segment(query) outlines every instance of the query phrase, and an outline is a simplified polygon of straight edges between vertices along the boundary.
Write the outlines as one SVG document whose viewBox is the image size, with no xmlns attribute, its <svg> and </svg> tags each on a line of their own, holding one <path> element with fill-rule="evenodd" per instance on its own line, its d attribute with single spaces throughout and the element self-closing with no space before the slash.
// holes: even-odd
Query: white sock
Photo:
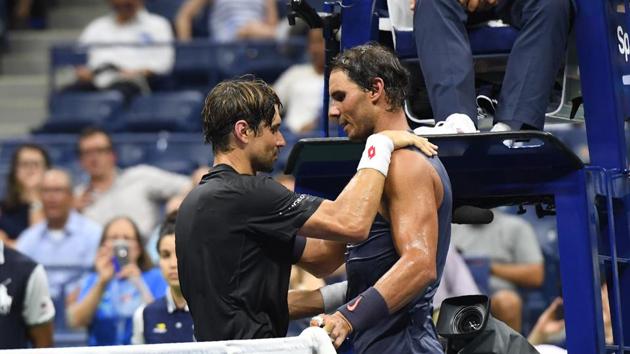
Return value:
<svg viewBox="0 0 630 354">
<path fill-rule="evenodd" d="M 510 126 L 504 123 L 500 122 L 496 123 L 490 130 L 492 132 L 500 132 L 511 131 L 512 129 Z"/>
</svg>

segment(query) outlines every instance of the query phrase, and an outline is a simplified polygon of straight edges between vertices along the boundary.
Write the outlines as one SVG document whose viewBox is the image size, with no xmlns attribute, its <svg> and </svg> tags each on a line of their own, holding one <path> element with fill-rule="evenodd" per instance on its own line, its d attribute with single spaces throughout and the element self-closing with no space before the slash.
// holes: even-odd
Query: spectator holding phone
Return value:
<svg viewBox="0 0 630 354">
<path fill-rule="evenodd" d="M 126 217 L 116 217 L 106 224 L 95 261 L 95 271 L 87 276 L 80 290 L 70 295 L 68 299 L 68 324 L 72 327 L 88 327 L 89 336 L 88 345 L 113 345 L 130 344 L 132 329 L 132 318 L 134 311 L 143 304 L 149 303 L 165 294 L 166 284 L 158 269 L 152 268 L 151 262 L 142 245 L 140 234 L 135 223 Z"/>
<path fill-rule="evenodd" d="M 546 354 L 567 353 L 564 349 L 555 345 L 559 344 L 563 344 L 566 338 L 563 299 L 558 296 L 540 316 L 528 337 L 528 341 L 542 354 Z M 604 282 L 601 287 L 602 313 L 604 326 L 605 344 L 613 344 L 613 334 L 607 286 Z"/>
</svg>

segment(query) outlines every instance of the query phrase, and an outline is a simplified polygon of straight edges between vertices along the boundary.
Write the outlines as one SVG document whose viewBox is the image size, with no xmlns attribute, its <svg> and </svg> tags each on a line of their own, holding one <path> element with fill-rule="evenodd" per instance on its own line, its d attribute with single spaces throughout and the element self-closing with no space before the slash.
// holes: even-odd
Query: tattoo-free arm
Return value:
<svg viewBox="0 0 630 354">
<path fill-rule="evenodd" d="M 385 177 L 386 172 L 378 172 L 373 166 L 358 171 L 334 202 L 324 201 L 317 210 L 301 228 L 300 234 L 312 237 L 348 242 L 358 242 L 366 239 L 375 216 L 382 196 Z M 384 135 L 392 141 L 394 150 L 410 146 L 414 146 L 426 154 L 432 156 L 438 148 L 426 139 L 405 131 L 395 130 L 381 131 L 378 137 L 370 136 L 365 144 L 378 144 Z M 377 147 L 376 159 L 372 160 L 374 154 L 364 161 L 365 154 L 360 163 L 372 161 L 381 161 L 382 155 L 381 149 L 387 149 L 387 144 Z M 373 154 L 375 145 L 370 148 Z M 370 154 L 368 149 L 364 153 Z"/>
<path fill-rule="evenodd" d="M 542 263 L 524 264 L 509 264 L 492 262 L 490 270 L 493 275 L 523 287 L 537 287 L 541 286 L 544 280 L 544 267 Z"/>
<path fill-rule="evenodd" d="M 346 247 L 344 243 L 332 241 L 308 238 L 306 242 L 306 245 L 301 257 L 297 265 L 318 278 L 322 278 L 331 274 L 341 266 L 344 262 L 344 255 Z"/>
<path fill-rule="evenodd" d="M 442 185 L 437 174 L 428 161 L 421 157 L 416 152 L 408 150 L 394 152 L 390 166 L 390 173 L 386 183 L 385 189 L 387 197 L 386 203 L 388 207 L 393 240 L 400 257 L 393 267 L 378 280 L 375 287 L 383 297 L 388 306 L 390 313 L 397 311 L 408 303 L 420 293 L 423 289 L 436 279 L 437 274 L 436 263 L 436 257 L 438 237 L 438 217 L 437 212 L 443 196 Z"/>
<path fill-rule="evenodd" d="M 356 242 L 364 240 L 367 236 L 377 211 L 382 194 L 385 179 L 384 175 L 374 169 L 362 169 L 357 172 L 335 201 L 324 200 L 317 210 L 305 223 L 298 233 L 310 237 L 349 242 Z"/>
<path fill-rule="evenodd" d="M 48 322 L 36 325 L 29 326 L 27 330 L 28 336 L 34 348 L 47 348 L 53 346 L 53 321 L 48 321 Z"/>
<path fill-rule="evenodd" d="M 208 3 L 208 0 L 187 0 L 180 8 L 176 16 L 175 22 L 175 26 L 177 39 L 182 40 L 188 40 L 192 39 L 192 32 L 194 17 L 201 12 Z"/>
</svg>

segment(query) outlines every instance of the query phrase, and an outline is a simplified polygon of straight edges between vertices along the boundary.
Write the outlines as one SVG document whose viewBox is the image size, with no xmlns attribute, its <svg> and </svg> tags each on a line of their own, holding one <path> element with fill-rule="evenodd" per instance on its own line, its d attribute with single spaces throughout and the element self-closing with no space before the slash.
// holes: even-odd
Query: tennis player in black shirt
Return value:
<svg viewBox="0 0 630 354">
<path fill-rule="evenodd" d="M 237 79 L 220 83 L 208 94 L 202 114 L 205 141 L 212 144 L 215 160 L 211 170 L 185 199 L 179 211 L 176 228 L 176 249 L 181 287 L 193 317 L 195 336 L 199 341 L 264 338 L 285 336 L 288 324 L 287 294 L 291 264 L 300 259 L 306 242 L 295 234 L 346 242 L 357 242 L 366 238 L 380 202 L 391 153 L 394 149 L 414 145 L 431 156 L 437 148 L 425 139 L 403 131 L 388 131 L 371 136 L 368 140 L 356 174 L 335 201 L 324 200 L 313 196 L 291 192 L 271 178 L 255 175 L 260 171 L 269 172 L 285 142 L 279 130 L 281 104 L 278 97 L 268 85 L 259 80 Z"/>
</svg>

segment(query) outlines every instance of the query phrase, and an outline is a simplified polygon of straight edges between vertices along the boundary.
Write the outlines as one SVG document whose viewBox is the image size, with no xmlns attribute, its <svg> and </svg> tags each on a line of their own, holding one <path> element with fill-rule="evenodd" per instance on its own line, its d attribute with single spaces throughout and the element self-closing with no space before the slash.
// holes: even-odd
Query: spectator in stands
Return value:
<svg viewBox="0 0 630 354">
<path fill-rule="evenodd" d="M 95 266 L 96 272 L 90 273 L 84 280 L 81 289 L 74 292 L 68 297 L 68 324 L 72 327 L 88 327 L 89 336 L 88 345 L 111 345 L 130 344 L 132 332 L 132 315 L 143 304 L 149 303 L 165 294 L 166 285 L 158 269 L 153 268 L 149 258 L 143 248 L 138 228 L 131 219 L 124 217 L 116 217 L 105 226 L 96 257 Z"/>
<path fill-rule="evenodd" d="M 542 285 L 544 278 L 544 268 L 542 252 L 538 243 L 536 235 L 530 224 L 518 217 L 494 210 L 494 221 L 486 225 L 452 225 L 451 243 L 466 257 L 487 257 L 490 261 L 490 272 L 489 287 L 491 298 L 491 310 L 493 315 L 507 324 L 515 330 L 520 331 L 522 318 L 522 300 L 518 292 L 518 287 L 534 288 Z"/>
<path fill-rule="evenodd" d="M 177 210 L 168 214 L 160 229 L 159 238 L 157 242 L 157 247 L 160 259 L 159 264 L 162 274 L 169 286 L 165 296 L 156 300 L 150 304 L 139 308 L 134 315 L 132 344 L 146 344 L 185 342 L 194 342 L 193 323 L 186 301 L 181 292 L 177 268 L 177 259 L 175 249 L 175 223 L 177 215 Z"/>
<path fill-rule="evenodd" d="M 53 346 L 53 325 L 52 320 L 56 313 L 49 295 L 46 274 L 43 267 L 19 252 L 5 246 L 2 240 L 0 240 L 0 345 L 0 349 L 12 349 L 27 348 L 29 344 L 36 348 L 49 347 Z"/>
<path fill-rule="evenodd" d="M 276 0 L 187 0 L 180 9 L 176 18 L 177 39 L 186 41 L 192 39 L 193 18 L 210 5 L 209 30 L 211 38 L 220 42 L 228 42 L 240 39 L 266 39 L 275 38 L 278 24 L 278 17 Z"/>
<path fill-rule="evenodd" d="M 536 0 L 508 0 L 504 1 L 490 0 L 410 0 L 411 6 L 415 6 L 414 27 L 417 50 L 435 118 L 438 123 L 435 129 L 425 128 L 420 132 L 429 134 L 468 133 L 476 131 L 477 107 L 475 101 L 474 70 L 471 50 L 466 27 L 493 19 L 501 19 L 520 30 L 511 50 L 494 118 L 493 131 L 528 129 L 543 129 L 546 110 L 556 75 L 564 57 L 571 20 L 574 11 L 571 0 L 540 1 Z"/>
<path fill-rule="evenodd" d="M 439 309 L 443 300 L 452 297 L 477 294 L 481 293 L 464 259 L 455 248 L 450 244 L 444 267 L 442 279 L 433 298 L 434 315 Z M 434 316 L 435 319 L 438 317 Z"/>
<path fill-rule="evenodd" d="M 310 58 L 310 63 L 293 65 L 280 76 L 274 85 L 274 89 L 282 102 L 285 109 L 284 121 L 289 129 L 294 133 L 305 133 L 315 129 L 322 112 L 325 52 L 323 35 L 321 29 L 314 29 L 309 32 L 308 39 L 308 50 Z"/>
<path fill-rule="evenodd" d="M 203 176 L 209 171 L 209 166 L 204 167 L 200 167 L 193 171 L 190 177 L 191 185 L 190 183 L 190 188 L 186 188 L 183 192 L 170 198 L 164 207 L 164 214 L 168 215 L 174 211 L 175 213 L 190 190 L 191 190 L 199 184 Z M 145 250 L 150 257 L 153 263 L 159 263 L 160 257 L 157 242 L 160 237 L 160 232 L 163 226 L 162 224 L 153 230 L 145 246 Z"/>
<path fill-rule="evenodd" d="M 173 39 L 172 30 L 168 20 L 158 15 L 148 13 L 144 8 L 142 0 L 109 0 L 113 13 L 93 20 L 82 33 L 79 39 L 80 44 L 89 46 L 87 66 L 80 66 L 76 68 L 77 82 L 67 89 L 72 90 L 119 90 L 127 100 L 140 93 L 147 93 L 150 89 L 150 79 L 155 75 L 167 74 L 171 71 L 174 61 L 174 51 L 170 43 Z"/>
<path fill-rule="evenodd" d="M 116 158 L 110 136 L 103 130 L 92 128 L 88 128 L 80 135 L 78 143 L 78 151 L 82 167 L 89 176 L 89 182 L 80 185 L 75 189 L 76 207 L 85 215 L 101 224 L 105 224 L 115 216 L 122 215 L 130 217 L 138 226 L 143 236 L 147 237 L 158 223 L 162 206 L 165 201 L 190 187 L 189 177 L 165 171 L 148 165 L 140 165 L 121 170 L 116 169 Z"/>
<path fill-rule="evenodd" d="M 51 169 L 45 172 L 41 189 L 43 208 L 45 220 L 26 229 L 17 240 L 16 248 L 48 269 L 50 292 L 54 299 L 63 294 L 63 287 L 74 280 L 78 280 L 83 272 L 94 264 L 94 258 L 102 230 L 101 226 L 73 210 L 72 180 L 70 175 L 65 171 L 58 169 Z M 80 269 L 54 269 L 54 267 L 69 267 L 76 267 Z"/>
<path fill-rule="evenodd" d="M 33 144 L 24 144 L 16 149 L 12 157 L 9 173 L 7 177 L 7 190 L 5 194 L 5 200 L 0 203 L 0 240 L 4 240 L 7 246 L 14 246 L 15 240 L 24 229 L 44 219 L 41 200 L 40 187 L 45 170 L 50 167 L 50 160 L 47 152 L 40 146 Z"/>
<path fill-rule="evenodd" d="M 566 339 L 563 301 L 562 298 L 556 298 L 539 317 L 534 327 L 531 331 L 528 337 L 528 341 L 542 354 L 561 353 L 565 353 L 567 351 L 554 345 L 564 343 Z M 602 311 L 605 343 L 608 345 L 613 343 L 613 335 L 610 308 L 607 287 L 604 283 L 601 288 Z"/>
</svg>

